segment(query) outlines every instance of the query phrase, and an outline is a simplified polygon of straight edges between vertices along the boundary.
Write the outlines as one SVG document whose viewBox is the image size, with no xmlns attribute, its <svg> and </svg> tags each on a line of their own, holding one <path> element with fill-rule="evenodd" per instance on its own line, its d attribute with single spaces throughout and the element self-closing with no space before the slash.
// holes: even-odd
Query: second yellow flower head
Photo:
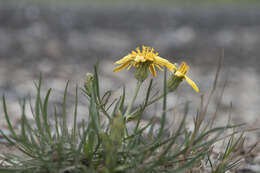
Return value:
<svg viewBox="0 0 260 173">
<path fill-rule="evenodd" d="M 191 80 L 186 74 L 189 69 L 189 66 L 184 62 L 182 62 L 180 66 L 176 71 L 174 74 L 176 76 L 180 78 L 184 78 L 191 87 L 197 92 L 199 92 L 199 89 L 194 81 Z"/>
</svg>

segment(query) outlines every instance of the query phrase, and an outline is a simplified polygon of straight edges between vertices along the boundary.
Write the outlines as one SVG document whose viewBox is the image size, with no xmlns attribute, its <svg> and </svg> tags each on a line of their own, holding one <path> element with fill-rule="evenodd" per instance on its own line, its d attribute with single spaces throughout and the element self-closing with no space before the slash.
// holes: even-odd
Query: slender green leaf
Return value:
<svg viewBox="0 0 260 173">
<path fill-rule="evenodd" d="M 47 118 L 48 114 L 47 115 L 48 108 L 48 104 L 49 98 L 51 91 L 51 90 L 50 88 L 47 92 L 46 96 L 45 97 L 43 107 L 42 114 L 44 125 L 46 132 L 48 135 L 49 139 L 51 139 L 51 131 L 50 127 L 51 128 L 48 121 L 48 116 Z"/>
<path fill-rule="evenodd" d="M 76 90 L 75 93 L 76 91 L 75 99 L 75 103 L 74 114 L 73 129 L 73 134 L 72 132 L 73 136 L 72 138 L 74 142 L 75 140 L 76 142 L 76 135 L 77 121 L 78 107 L 78 86 L 76 86 Z"/>
<path fill-rule="evenodd" d="M 4 95 L 3 98 L 3 107 L 4 111 L 5 119 L 8 125 L 8 129 L 9 129 L 11 133 L 13 138 L 16 139 L 18 139 L 17 134 L 16 134 L 12 125 L 9 119 L 9 116 L 7 111 L 6 100 Z"/>
<path fill-rule="evenodd" d="M 125 87 L 123 87 L 123 93 L 121 97 L 121 102 L 120 103 L 119 110 L 122 112 L 124 112 L 124 108 L 125 94 Z"/>
</svg>

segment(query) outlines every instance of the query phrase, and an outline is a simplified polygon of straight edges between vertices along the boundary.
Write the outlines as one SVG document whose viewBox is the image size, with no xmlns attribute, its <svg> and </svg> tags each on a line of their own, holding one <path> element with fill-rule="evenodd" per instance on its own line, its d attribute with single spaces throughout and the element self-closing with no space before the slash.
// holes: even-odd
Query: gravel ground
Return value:
<svg viewBox="0 0 260 173">
<path fill-rule="evenodd" d="M 224 54 L 223 64 L 218 85 L 219 89 L 215 96 L 220 96 L 221 88 L 225 87 L 224 95 L 220 104 L 217 99 L 212 99 L 209 115 L 213 114 L 215 109 L 219 105 L 217 121 L 218 124 L 225 125 L 231 102 L 232 104 L 232 122 L 237 123 L 246 122 L 248 127 L 253 128 L 260 127 L 259 115 L 260 91 L 259 69 L 260 61 L 258 61 L 260 40 L 260 11 L 255 8 L 235 8 L 230 7 L 206 8 L 175 7 L 171 9 L 135 7 L 119 8 L 91 7 L 85 6 L 72 8 L 55 6 L 15 5 L 1 4 L 0 10 L 0 95 L 6 94 L 11 118 L 15 124 L 19 124 L 19 106 L 17 99 L 34 97 L 33 81 L 38 81 L 41 72 L 44 80 L 44 89 L 53 88 L 55 93 L 51 98 L 53 103 L 60 104 L 59 100 L 62 96 L 66 81 L 70 80 L 71 84 L 70 91 L 73 97 L 73 89 L 76 83 L 82 86 L 85 72 L 92 72 L 92 66 L 99 60 L 102 90 L 111 89 L 116 92 L 124 84 L 129 87 L 128 91 L 132 91 L 136 82 L 130 72 L 112 73 L 114 61 L 124 56 L 132 49 L 143 44 L 154 47 L 164 57 L 173 62 L 187 61 L 191 67 L 189 74 L 199 85 L 201 92 L 197 95 L 187 84 L 182 84 L 177 93 L 168 97 L 169 107 L 187 100 L 192 100 L 191 115 L 200 104 L 200 95 L 208 93 L 212 86 L 217 67 L 218 58 Z M 244 167 L 255 172 L 259 172 L 260 155 L 258 151 L 249 162 L 245 161 Z M 259 141 L 260 133 L 257 131 L 247 134 L 248 146 Z M 80 117 L 84 119 L 86 110 L 85 101 L 82 97 L 80 103 Z M 1 129 L 6 130 L 6 123 L 1 120 L 0 125 Z M 162 73 L 156 81 L 158 88 L 161 84 Z M 0 146 L 0 152 L 5 150 Z M 74 103 L 72 98 L 69 103 Z M 1 110 L 1 119 L 3 115 Z"/>
</svg>

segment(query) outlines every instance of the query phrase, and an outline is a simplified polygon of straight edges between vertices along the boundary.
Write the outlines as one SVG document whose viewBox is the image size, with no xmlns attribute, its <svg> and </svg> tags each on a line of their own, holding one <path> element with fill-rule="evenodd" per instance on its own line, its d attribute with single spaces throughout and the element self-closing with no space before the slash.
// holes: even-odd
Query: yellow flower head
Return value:
<svg viewBox="0 0 260 173">
<path fill-rule="evenodd" d="M 195 82 L 190 79 L 186 74 L 189 69 L 189 66 L 184 62 L 182 62 L 180 66 L 176 71 L 174 74 L 176 76 L 182 78 L 184 78 L 191 87 L 197 92 L 199 92 L 199 89 L 195 83 Z"/>
<path fill-rule="evenodd" d="M 156 67 L 160 70 L 164 70 L 160 67 L 163 66 L 164 66 L 167 68 L 171 71 L 176 70 L 176 67 L 167 60 L 163 58 L 159 57 L 157 52 L 154 52 L 154 49 L 149 47 L 143 46 L 141 51 L 139 47 L 135 49 L 137 50 L 136 51 L 132 51 L 131 53 L 119 60 L 114 63 L 121 65 L 117 67 L 114 70 L 114 72 L 117 72 L 123 69 L 127 68 L 128 71 L 132 66 L 137 69 L 141 68 L 145 68 L 145 69 L 149 68 L 150 71 L 155 78 L 157 75 L 155 68 Z"/>
</svg>

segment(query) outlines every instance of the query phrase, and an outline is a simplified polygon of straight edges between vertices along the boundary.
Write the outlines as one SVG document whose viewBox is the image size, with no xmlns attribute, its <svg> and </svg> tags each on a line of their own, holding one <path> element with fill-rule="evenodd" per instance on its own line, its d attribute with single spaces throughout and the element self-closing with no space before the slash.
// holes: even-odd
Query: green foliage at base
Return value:
<svg viewBox="0 0 260 173">
<path fill-rule="evenodd" d="M 88 109 L 88 120 L 78 127 L 77 120 L 78 89 L 76 89 L 74 119 L 72 130 L 68 128 L 67 115 L 67 83 L 64 93 L 61 116 L 57 114 L 56 107 L 51 115 L 49 112 L 49 97 L 51 93 L 50 88 L 43 98 L 41 90 L 42 80 L 36 85 L 37 95 L 34 105 L 30 105 L 34 119 L 34 123 L 29 122 L 26 115 L 26 104 L 25 99 L 21 105 L 22 110 L 20 131 L 16 131 L 10 122 L 6 104 L 6 100 L 3 96 L 3 105 L 5 116 L 11 135 L 7 136 L 1 130 L 1 133 L 9 142 L 22 152 L 24 156 L 7 154 L 0 158 L 4 160 L 0 165 L 0 172 L 39 173 L 131 173 L 191 172 L 196 170 L 202 172 L 207 169 L 215 173 L 223 173 L 237 165 L 239 161 L 235 155 L 236 148 L 241 146 L 243 139 L 242 135 L 236 137 L 236 126 L 228 125 L 221 127 L 215 127 L 210 123 L 204 123 L 207 112 L 208 104 L 202 104 L 198 110 L 194 120 L 194 129 L 191 131 L 186 128 L 186 121 L 189 108 L 189 104 L 187 103 L 183 112 L 182 119 L 178 126 L 174 127 L 174 132 L 170 132 L 166 127 L 167 109 L 167 103 L 166 72 L 165 70 L 164 87 L 160 96 L 156 97 L 151 97 L 151 93 L 153 82 L 151 79 L 142 105 L 132 110 L 131 106 L 125 104 L 125 88 L 123 88 L 121 96 L 111 101 L 111 91 L 106 92 L 101 96 L 98 77 L 97 67 L 95 67 L 95 72 L 92 79 L 88 85 L 88 90 L 82 88 L 83 94 L 89 99 Z M 162 108 L 161 121 L 158 128 L 154 116 L 145 126 L 141 126 L 142 118 L 145 110 L 156 102 L 161 100 L 163 104 Z M 220 152 L 218 158 L 213 158 L 213 147 L 216 142 L 224 141 L 228 141 L 222 154 Z M 227 138 L 221 135 L 226 131 L 230 129 L 234 131 Z M 134 127 L 130 128 L 128 122 L 134 123 Z"/>
</svg>

